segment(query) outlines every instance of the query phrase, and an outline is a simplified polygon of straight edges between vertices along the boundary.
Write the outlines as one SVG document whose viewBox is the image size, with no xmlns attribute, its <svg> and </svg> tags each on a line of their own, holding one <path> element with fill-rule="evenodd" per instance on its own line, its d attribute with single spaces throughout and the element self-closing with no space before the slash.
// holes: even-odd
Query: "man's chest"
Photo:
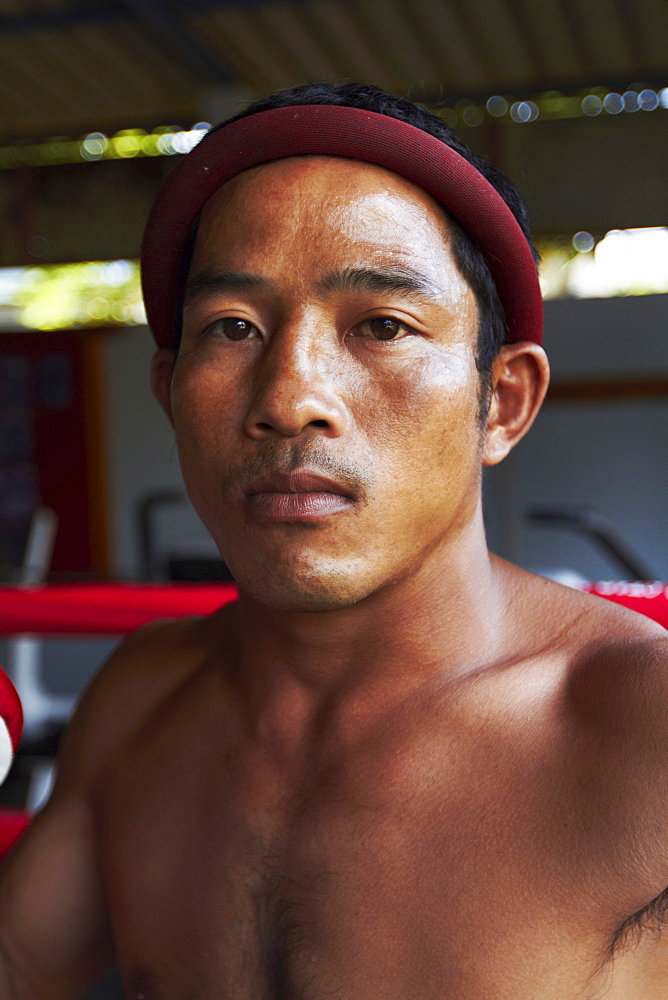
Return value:
<svg viewBox="0 0 668 1000">
<path fill-rule="evenodd" d="M 511 764 L 498 747 L 495 760 L 460 746 L 457 756 L 445 740 L 439 754 L 432 744 L 403 750 L 379 766 L 363 756 L 314 774 L 296 788 L 238 763 L 212 781 L 210 769 L 167 777 L 149 764 L 136 782 L 117 782 L 106 812 L 100 847 L 119 959 L 129 980 L 150 969 L 154 984 L 134 991 L 152 997 L 304 998 L 338 995 L 358 998 L 437 997 L 461 998 L 537 996 L 535 982 L 545 983 L 545 996 L 574 998 L 575 984 L 590 975 L 602 938 L 590 903 L 593 878 L 589 858 L 575 856 L 558 823 L 573 812 L 545 778 L 546 761 L 535 756 Z"/>
</svg>

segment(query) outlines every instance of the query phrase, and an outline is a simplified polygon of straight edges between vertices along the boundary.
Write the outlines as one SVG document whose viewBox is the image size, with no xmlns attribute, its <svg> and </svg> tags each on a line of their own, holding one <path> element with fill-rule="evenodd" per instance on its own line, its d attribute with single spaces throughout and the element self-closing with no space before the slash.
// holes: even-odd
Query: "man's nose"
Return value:
<svg viewBox="0 0 668 1000">
<path fill-rule="evenodd" d="M 350 419 L 348 407 L 341 394 L 341 359 L 337 359 L 335 346 L 331 342 L 325 346 L 315 329 L 288 329 L 276 332 L 258 360 L 254 373 L 251 401 L 245 422 L 245 428 L 250 437 L 259 439 L 278 436 L 294 438 L 307 430 L 328 437 L 337 437 L 344 434 Z"/>
</svg>

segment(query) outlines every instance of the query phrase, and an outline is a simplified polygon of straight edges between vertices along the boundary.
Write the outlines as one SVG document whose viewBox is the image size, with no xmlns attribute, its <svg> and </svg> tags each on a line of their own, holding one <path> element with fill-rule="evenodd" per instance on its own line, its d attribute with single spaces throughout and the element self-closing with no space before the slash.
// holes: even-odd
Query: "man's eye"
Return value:
<svg viewBox="0 0 668 1000">
<path fill-rule="evenodd" d="M 258 333 L 257 327 L 253 324 L 245 320 L 235 317 L 226 317 L 215 321 L 205 328 L 204 335 L 225 338 L 232 341 L 238 341 L 257 337 Z"/>
<path fill-rule="evenodd" d="M 361 329 L 369 331 L 374 339 L 386 341 L 390 341 L 398 338 L 403 334 L 410 332 L 408 327 L 397 319 L 386 317 L 378 317 L 366 321 L 359 325 Z"/>
</svg>

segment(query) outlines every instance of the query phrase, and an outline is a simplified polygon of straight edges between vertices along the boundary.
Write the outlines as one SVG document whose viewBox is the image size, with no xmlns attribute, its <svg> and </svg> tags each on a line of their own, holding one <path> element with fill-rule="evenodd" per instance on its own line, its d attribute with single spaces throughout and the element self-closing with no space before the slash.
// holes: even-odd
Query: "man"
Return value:
<svg viewBox="0 0 668 1000">
<path fill-rule="evenodd" d="M 579 1000 L 658 1000 L 668 994 L 668 960 L 659 934 L 668 875 L 668 689 L 665 632 L 646 619 L 521 571 L 487 552 L 481 514 L 481 468 L 499 462 L 530 428 L 547 387 L 535 269 L 521 205 L 514 190 L 430 115 L 370 87 L 304 87 L 253 106 L 240 119 L 211 132 L 174 173 L 154 208 L 143 253 L 149 320 L 160 345 L 153 372 L 155 393 L 172 422 L 189 495 L 239 582 L 240 600 L 206 619 L 180 620 L 135 632 L 99 674 L 70 727 L 56 792 L 5 870 L 0 898 L 3 998 L 73 998 L 114 961 L 132 1000 L 322 1000 Z"/>
</svg>

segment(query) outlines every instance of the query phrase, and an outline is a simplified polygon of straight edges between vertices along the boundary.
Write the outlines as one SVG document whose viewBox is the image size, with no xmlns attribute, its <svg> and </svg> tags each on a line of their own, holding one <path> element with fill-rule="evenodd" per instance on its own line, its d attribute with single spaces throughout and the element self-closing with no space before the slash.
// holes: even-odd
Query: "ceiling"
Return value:
<svg viewBox="0 0 668 1000">
<path fill-rule="evenodd" d="M 76 137 L 90 131 L 191 123 L 223 116 L 250 97 L 309 80 L 364 80 L 427 102 L 486 97 L 496 93 L 519 98 L 554 88 L 573 93 L 597 84 L 621 91 L 639 84 L 664 88 L 668 83 L 668 2 L 664 0 L 354 0 L 34 0 L 3 0 L 0 17 L 0 141 L 65 134 Z"/>
<path fill-rule="evenodd" d="M 110 137 L 122 129 L 164 130 L 220 120 L 253 97 L 310 80 L 363 80 L 439 107 L 466 143 L 512 177 L 527 201 L 535 233 L 548 238 L 585 230 L 601 236 L 610 229 L 666 225 L 668 210 L 668 0 L 290 0 L 0 0 L 0 266 L 137 257 L 147 211 L 165 175 L 179 157 L 150 155 L 88 162 L 80 140 L 96 131 Z M 606 104 L 606 90 L 627 95 L 624 113 Z M 492 94 L 504 96 L 501 118 L 485 103 Z M 586 111 L 583 92 L 602 87 L 593 108 Z M 645 87 L 656 110 L 633 103 Z M 70 159 L 47 159 L 68 145 L 76 148 Z M 533 108 L 530 119 L 513 116 L 513 107 Z M 65 136 L 74 141 L 42 143 L 42 139 Z"/>
</svg>

